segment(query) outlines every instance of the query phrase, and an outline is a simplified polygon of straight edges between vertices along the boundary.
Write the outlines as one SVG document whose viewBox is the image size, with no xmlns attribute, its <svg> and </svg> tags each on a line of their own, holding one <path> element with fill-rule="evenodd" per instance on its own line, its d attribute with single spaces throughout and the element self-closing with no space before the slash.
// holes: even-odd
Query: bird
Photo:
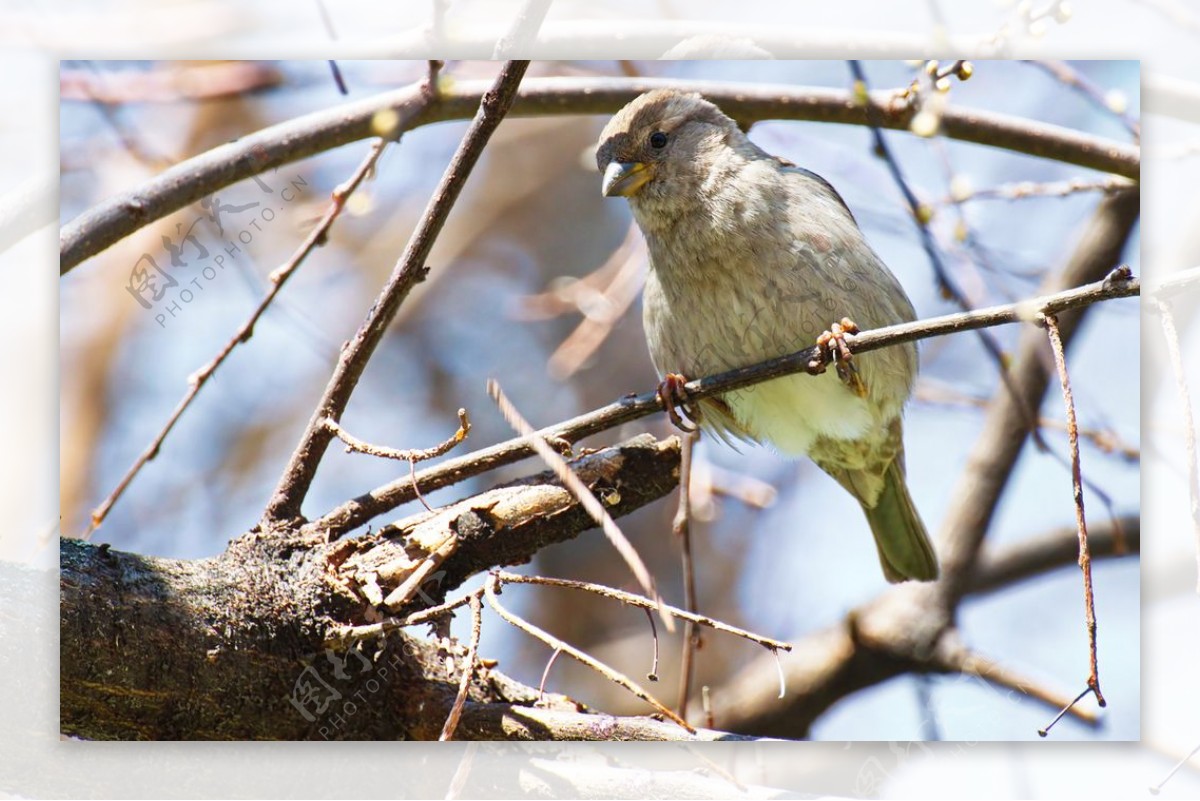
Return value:
<svg viewBox="0 0 1200 801">
<path fill-rule="evenodd" d="M 680 405 L 703 430 L 732 445 L 747 441 L 766 444 L 788 458 L 806 455 L 860 503 L 874 538 L 884 577 L 890 582 L 936 580 L 939 571 L 936 553 L 906 483 L 902 418 L 918 369 L 918 350 L 912 342 L 851 356 L 846 341 L 861 326 L 868 329 L 915 320 L 915 310 L 899 281 L 869 245 L 852 212 L 835 188 L 819 175 L 763 150 L 719 107 L 698 94 L 662 88 L 638 96 L 611 118 L 600 135 L 595 155 L 605 197 L 625 197 L 646 243 L 649 263 L 643 294 L 643 322 L 650 356 L 661 379 L 659 399 L 679 427 L 690 427 L 674 410 Z M 781 377 L 691 403 L 683 387 L 686 381 L 797 352 L 816 343 L 838 369 L 826 371 L 824 357 L 809 372 Z"/>
</svg>

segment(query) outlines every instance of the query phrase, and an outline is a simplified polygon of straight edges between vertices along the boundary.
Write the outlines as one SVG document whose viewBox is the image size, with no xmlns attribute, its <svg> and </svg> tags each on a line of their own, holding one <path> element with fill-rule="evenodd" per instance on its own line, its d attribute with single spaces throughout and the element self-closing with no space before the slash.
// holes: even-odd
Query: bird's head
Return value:
<svg viewBox="0 0 1200 801">
<path fill-rule="evenodd" d="M 716 106 L 699 95 L 671 90 L 655 90 L 639 96 L 616 114 L 602 132 L 597 149 L 597 165 L 603 176 L 602 191 L 605 196 L 626 196 L 637 205 L 669 206 L 697 196 L 704 181 L 731 151 L 731 146 L 744 138 L 737 125 Z"/>
</svg>

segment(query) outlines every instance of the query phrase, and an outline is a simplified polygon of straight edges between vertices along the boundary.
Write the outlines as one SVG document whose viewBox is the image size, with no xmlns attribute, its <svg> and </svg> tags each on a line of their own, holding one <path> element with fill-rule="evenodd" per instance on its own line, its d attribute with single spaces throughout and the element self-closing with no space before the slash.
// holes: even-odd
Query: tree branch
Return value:
<svg viewBox="0 0 1200 801">
<path fill-rule="evenodd" d="M 1061 528 L 1039 536 L 1002 547 L 984 547 L 971 573 L 967 587 L 968 595 L 979 595 L 1017 584 L 1027 579 L 1064 567 L 1077 564 L 1079 543 L 1077 529 L 1073 526 Z M 1140 550 L 1140 516 L 1126 515 L 1116 519 L 1093 525 L 1089 528 L 1089 544 L 1094 557 L 1114 557 L 1139 554 Z"/>
<path fill-rule="evenodd" d="M 357 582 L 369 566 L 365 555 L 396 561 L 417 545 L 411 531 L 427 513 L 399 531 L 386 529 L 361 541 L 327 543 L 299 549 L 252 532 L 235 539 L 220 557 L 198 560 L 161 559 L 120 552 L 72 539 L 60 540 L 61 634 L 63 663 L 60 680 L 62 728 L 66 734 L 97 739 L 436 739 L 464 681 L 448 666 L 446 641 L 421 639 L 393 626 L 369 638 L 330 638 L 348 627 L 358 629 L 379 616 Z M 465 501 L 448 511 L 461 547 L 446 563 L 446 576 L 432 591 L 440 596 L 479 569 L 525 561 L 547 543 L 569 539 L 594 525 L 572 496 L 546 473 Z M 677 439 L 658 443 L 645 434 L 630 444 L 578 458 L 573 468 L 586 482 L 621 488 L 620 500 L 608 509 L 621 516 L 675 489 L 679 455 Z M 482 659 L 467 686 L 459 736 L 467 736 L 472 704 L 531 705 L 537 701 L 551 711 L 579 712 L 579 705 L 559 695 L 543 694 L 486 667 Z M 456 663 L 468 649 L 450 649 Z M 432 606 L 433 597 L 409 606 Z M 405 622 L 430 622 L 430 614 Z M 613 719 L 598 721 L 599 732 Z"/>
<path fill-rule="evenodd" d="M 487 142 L 509 109 L 528 65 L 528 61 L 510 61 L 505 64 L 492 86 L 480 99 L 475 117 L 446 170 L 419 223 L 381 293 L 355 336 L 342 350 L 334 373 L 264 512 L 262 525 L 269 529 L 286 520 L 299 517 L 301 506 L 333 434 L 324 423 L 325 417 L 337 423 L 370 358 L 400 306 L 413 288 L 426 275 L 425 261 L 461 190 Z"/>
<path fill-rule="evenodd" d="M 1110 279 L 1024 301 L 861 332 L 846 339 L 852 353 L 861 353 L 900 343 L 985 327 L 1035 319 L 1038 314 L 1059 313 L 1105 300 L 1135 296 L 1141 289 L 1137 278 L 1116 276 Z M 534 451 L 523 436 L 452 459 L 417 473 L 415 486 L 425 493 L 531 456 Z M 538 437 L 573 442 L 663 410 L 654 391 L 627 397 L 593 411 L 539 430 Z M 415 498 L 414 482 L 406 476 L 342 504 L 309 526 L 338 537 L 376 516 Z M 806 371 L 811 360 L 819 355 L 816 346 L 795 353 L 687 383 L 687 396 L 696 399 L 735 390 L 773 378 Z"/>
<path fill-rule="evenodd" d="M 462 81 L 439 89 L 436 98 L 428 103 L 419 84 L 290 120 L 247 135 L 169 168 L 137 188 L 109 197 L 63 227 L 60 237 L 60 274 L 64 273 L 141 228 L 238 181 L 381 132 L 375 129 L 380 111 L 398 115 L 390 135 L 433 123 L 472 116 L 489 85 L 481 81 Z M 702 93 L 735 119 L 746 122 L 774 119 L 868 125 L 868 106 L 858 101 L 852 92 L 819 88 L 639 78 L 570 78 L 534 78 L 525 82 L 511 110 L 514 116 L 542 116 L 571 114 L 610 114 L 647 90 L 666 87 Z M 1045 123 L 975 109 L 948 106 L 941 117 L 941 133 L 947 137 L 1069 163 L 1134 179 L 1139 178 L 1140 148 Z M 887 129 L 907 130 L 917 109 L 895 103 L 893 92 L 881 91 L 870 94 L 876 124 Z"/>
</svg>

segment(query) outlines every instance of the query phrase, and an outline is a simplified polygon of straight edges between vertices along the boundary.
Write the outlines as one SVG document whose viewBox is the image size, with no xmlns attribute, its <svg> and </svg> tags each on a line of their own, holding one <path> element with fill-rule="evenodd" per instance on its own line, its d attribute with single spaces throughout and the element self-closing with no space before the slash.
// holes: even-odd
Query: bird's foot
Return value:
<svg viewBox="0 0 1200 801">
<path fill-rule="evenodd" d="M 825 372 L 827 363 L 832 361 L 840 379 L 860 397 L 867 396 L 867 387 L 852 360 L 852 355 L 846 342 L 846 336 L 858 333 L 859 327 L 851 320 L 845 317 L 839 322 L 833 323 L 830 328 L 819 336 L 816 343 L 819 352 L 817 357 L 808 363 L 808 372 L 815 375 Z"/>
<path fill-rule="evenodd" d="M 673 425 L 686 433 L 692 433 L 698 430 L 699 413 L 695 406 L 690 402 L 685 386 L 688 380 L 683 376 L 676 373 L 667 373 L 657 388 L 657 396 Z"/>
</svg>

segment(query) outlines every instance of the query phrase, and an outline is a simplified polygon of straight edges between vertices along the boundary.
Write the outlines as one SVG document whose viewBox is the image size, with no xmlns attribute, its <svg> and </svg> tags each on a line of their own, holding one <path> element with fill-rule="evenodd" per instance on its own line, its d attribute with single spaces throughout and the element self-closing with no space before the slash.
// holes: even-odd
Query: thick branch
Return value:
<svg viewBox="0 0 1200 801">
<path fill-rule="evenodd" d="M 1100 301 L 1137 295 L 1141 286 L 1136 278 L 1115 278 L 1025 301 L 862 332 L 847 339 L 851 352 L 860 353 L 900 343 L 994 325 L 1034 319 L 1038 313 L 1059 313 Z M 416 473 L 416 483 L 423 492 L 429 492 L 531 456 L 534 452 L 524 438 L 517 438 L 464 455 Z M 537 433 L 542 437 L 573 442 L 662 410 L 654 391 L 627 397 L 589 413 L 543 428 Z M 338 536 L 393 508 L 416 497 L 412 479 L 404 477 L 344 503 L 310 525 Z M 782 357 L 687 383 L 689 397 L 699 398 L 734 390 L 777 377 L 802 372 L 819 352 L 813 347 Z"/>
<path fill-rule="evenodd" d="M 448 664 L 461 661 L 465 648 L 446 654 L 446 645 L 417 638 L 401 630 L 357 641 L 357 650 L 326 647 L 330 632 L 367 623 L 372 612 L 355 583 L 353 543 L 334 543 L 296 550 L 253 532 L 236 539 L 220 557 L 191 561 L 145 557 L 69 539 L 61 540 L 61 704 L 63 733 L 96 739 L 437 739 L 462 679 Z M 434 592 L 449 590 L 478 569 L 525 560 L 546 543 L 565 540 L 593 525 L 569 494 L 544 474 L 511 486 L 502 502 L 494 491 L 461 504 L 457 534 L 462 549 L 446 562 L 447 577 Z M 678 442 L 653 443 L 647 435 L 625 448 L 614 448 L 579 459 L 574 468 L 609 499 L 612 514 L 622 515 L 674 489 Z M 506 720 L 516 719 L 512 705 L 532 705 L 542 694 L 482 666 L 470 681 L 459 737 L 471 731 L 472 705 L 504 705 Z M 580 712 L 577 704 L 558 695 L 544 694 L 545 712 Z M 603 718 L 593 730 L 642 731 L 646 724 Z M 402 543 L 374 541 L 379 556 L 404 556 Z M 580 715 L 572 720 L 582 737 L 586 728 Z M 509 527 L 490 527 L 507 513 Z"/>
<path fill-rule="evenodd" d="M 566 490 L 550 470 L 487 491 L 430 513 L 422 513 L 352 541 L 340 573 L 370 601 L 375 592 L 392 613 L 405 614 L 438 602 L 473 575 L 498 566 L 524 564 L 545 546 L 569 540 L 596 524 L 574 495 Z M 657 441 L 647 433 L 629 441 L 570 461 L 570 467 L 584 484 L 603 501 L 611 516 L 620 517 L 672 492 L 677 484 L 680 454 L 678 438 Z M 403 597 L 390 598 L 393 592 L 407 583 L 433 554 L 437 554 L 426 576 L 422 576 Z"/>
<path fill-rule="evenodd" d="M 136 189 L 109 197 L 66 225 L 60 235 L 60 272 L 64 273 L 139 229 L 235 182 L 379 133 L 374 127 L 380 111 L 396 111 L 395 133 L 446 120 L 467 118 L 474 114 L 489 84 L 481 81 L 461 81 L 440 91 L 437 99 L 426 106 L 420 86 L 412 86 L 294 119 L 250 134 L 171 167 Z M 667 86 L 701 93 L 743 122 L 777 119 L 867 125 L 867 109 L 851 92 L 819 88 L 637 78 L 570 78 L 534 78 L 525 82 L 511 112 L 515 115 L 610 114 L 643 92 Z M 1026 119 L 951 105 L 942 112 L 941 133 L 948 137 L 1070 163 L 1135 179 L 1139 178 L 1140 148 L 1071 130 Z M 888 129 L 907 130 L 916 109 L 893 106 L 891 92 L 881 91 L 870 95 L 879 112 L 875 123 Z"/>
</svg>

